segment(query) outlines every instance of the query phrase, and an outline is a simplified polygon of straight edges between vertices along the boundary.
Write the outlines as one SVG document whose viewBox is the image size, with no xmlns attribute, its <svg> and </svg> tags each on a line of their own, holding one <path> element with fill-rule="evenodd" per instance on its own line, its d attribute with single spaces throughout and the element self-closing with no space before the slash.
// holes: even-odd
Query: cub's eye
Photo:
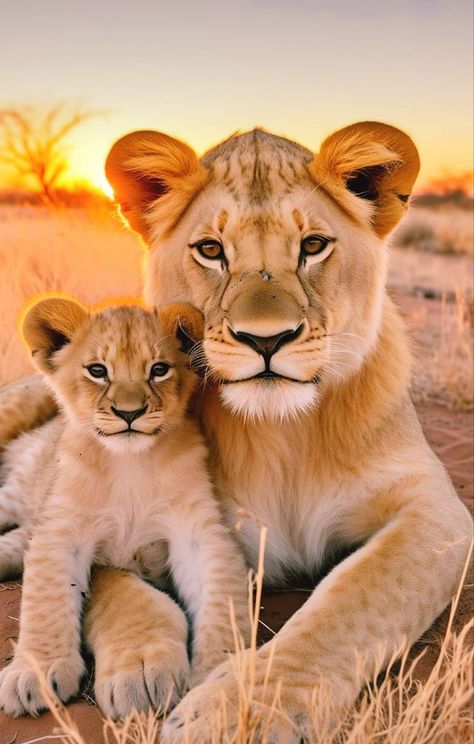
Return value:
<svg viewBox="0 0 474 744">
<path fill-rule="evenodd" d="M 150 372 L 150 378 L 160 377 L 164 377 L 168 372 L 170 368 L 170 365 L 164 362 L 160 362 L 152 365 Z"/>
<path fill-rule="evenodd" d="M 214 260 L 224 260 L 225 256 L 223 247 L 221 243 L 216 240 L 204 240 L 195 243 L 193 247 L 195 247 L 202 257 L 207 259 Z"/>
<path fill-rule="evenodd" d="M 312 236 L 312 235 L 303 239 L 301 243 L 301 249 L 304 254 L 309 255 L 316 255 L 322 252 L 330 242 L 328 238 L 326 238 L 319 236 Z"/>
<path fill-rule="evenodd" d="M 107 369 L 105 365 L 97 363 L 87 365 L 86 369 L 93 378 L 99 379 L 103 379 L 107 378 Z"/>
</svg>

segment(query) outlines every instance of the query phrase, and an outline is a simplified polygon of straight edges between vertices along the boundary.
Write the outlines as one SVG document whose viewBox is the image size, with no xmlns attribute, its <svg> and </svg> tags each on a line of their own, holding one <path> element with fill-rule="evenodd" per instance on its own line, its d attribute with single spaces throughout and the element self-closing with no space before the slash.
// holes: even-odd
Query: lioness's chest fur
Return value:
<svg viewBox="0 0 474 744">
<path fill-rule="evenodd" d="M 383 437 L 378 432 L 344 443 L 346 420 L 344 409 L 335 411 L 331 441 L 328 430 L 328 418 L 315 411 L 296 419 L 270 423 L 243 421 L 226 411 L 215 398 L 206 397 L 201 416 L 210 441 L 211 467 L 226 524 L 233 530 L 237 524 L 237 537 L 250 565 L 257 566 L 261 526 L 267 527 L 265 554 L 265 580 L 267 584 L 284 584 L 300 574 L 315 577 L 330 564 L 365 541 L 385 522 L 394 506 L 390 494 L 392 486 L 409 475 L 433 467 L 434 456 L 420 437 L 420 430 L 413 407 L 408 398 L 386 418 Z M 358 421 L 359 432 L 363 432 L 363 421 Z"/>
</svg>

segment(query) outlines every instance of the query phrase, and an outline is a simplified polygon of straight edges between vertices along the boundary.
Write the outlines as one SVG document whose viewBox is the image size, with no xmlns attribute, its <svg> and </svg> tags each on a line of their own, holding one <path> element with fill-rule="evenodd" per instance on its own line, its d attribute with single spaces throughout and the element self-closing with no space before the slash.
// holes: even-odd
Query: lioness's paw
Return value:
<svg viewBox="0 0 474 744">
<path fill-rule="evenodd" d="M 96 701 L 104 714 L 114 719 L 123 718 L 133 710 L 145 711 L 151 708 L 161 713 L 172 709 L 182 697 L 188 686 L 190 670 L 185 643 L 149 643 L 134 649 L 126 649 L 114 655 L 101 655 L 96 660 L 96 672 L 95 693 Z"/>
<path fill-rule="evenodd" d="M 161 740 L 163 744 L 184 744 L 189 741 L 197 741 L 201 744 L 211 744 L 217 741 L 264 741 L 270 744 L 298 744 L 315 740 L 311 733 L 311 700 L 307 700 L 307 707 L 303 704 L 298 691 L 287 686 L 285 690 L 271 676 L 265 681 L 264 667 L 256 669 L 252 701 L 248 706 L 232 661 L 223 663 L 209 675 L 205 682 L 192 689 L 172 712 L 164 723 Z"/>
<path fill-rule="evenodd" d="M 27 660 L 20 656 L 15 658 L 0 674 L 0 707 L 7 714 L 15 717 L 25 714 L 34 716 L 48 707 L 41 693 L 42 682 L 38 679 L 37 673 Z M 78 692 L 81 679 L 84 672 L 84 665 L 80 655 L 72 655 L 68 657 L 57 659 L 48 665 L 44 663 L 40 665 L 44 679 L 55 695 L 65 702 Z"/>
</svg>

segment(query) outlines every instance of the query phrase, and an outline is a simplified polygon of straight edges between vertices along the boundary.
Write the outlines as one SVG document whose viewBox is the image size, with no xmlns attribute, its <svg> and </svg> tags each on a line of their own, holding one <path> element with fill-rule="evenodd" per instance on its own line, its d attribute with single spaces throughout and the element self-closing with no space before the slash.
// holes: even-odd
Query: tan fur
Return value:
<svg viewBox="0 0 474 744">
<path fill-rule="evenodd" d="M 2 414 L 0 418 L 0 454 L 6 444 L 20 434 L 44 423 L 58 411 L 54 399 L 47 392 L 47 387 L 40 376 L 32 374 L 18 381 L 8 383 L 0 387 L 0 406 Z"/>
<path fill-rule="evenodd" d="M 382 239 L 402 215 L 418 169 L 418 154 L 408 135 L 386 125 L 366 121 L 331 135 L 316 154 L 288 140 L 257 130 L 232 137 L 206 154 L 182 179 L 200 182 L 183 206 L 183 191 L 177 186 L 175 211 L 172 188 L 163 196 L 153 187 L 143 199 L 133 201 L 140 175 L 125 168 L 133 155 L 133 145 L 121 164 L 120 141 L 110 155 L 124 180 L 116 182 L 118 200 L 124 192 L 142 221 L 131 221 L 150 243 L 145 294 L 148 303 L 190 302 L 204 313 L 205 340 L 193 355 L 205 378 L 197 405 L 210 445 L 212 471 L 227 524 L 240 520 L 239 542 L 249 562 L 256 565 L 260 523 L 269 527 L 264 575 L 268 584 L 283 586 L 299 573 L 316 576 L 333 563 L 338 563 L 316 587 L 312 596 L 274 639 L 257 652 L 255 699 L 270 705 L 277 694 L 294 724 L 294 740 L 298 742 L 314 686 L 329 683 L 341 704 L 356 696 L 365 676 L 369 676 L 405 642 L 413 643 L 448 603 L 458 581 L 472 531 L 470 516 L 457 498 L 445 470 L 427 446 L 409 398 L 410 357 L 401 320 L 385 290 L 387 250 Z M 203 742 L 212 740 L 212 717 L 224 691 L 229 700 L 228 727 L 233 730 L 239 689 L 230 661 L 186 697 L 166 723 L 164 737 L 175 744 L 195 730 Z M 255 350 L 255 338 L 278 339 L 283 333 L 286 339 L 271 356 L 269 369 L 281 377 L 268 379 L 255 378 L 266 369 L 263 355 Z M 147 133 L 150 158 L 145 169 L 158 179 L 164 136 Z M 311 234 L 328 239 L 319 257 L 303 256 L 301 242 Z M 226 257 L 212 262 L 198 251 L 199 240 L 219 241 Z M 143 600 L 137 586 L 126 601 L 138 608 Z M 144 610 L 140 624 L 144 629 L 155 621 L 153 611 Z M 275 727 L 274 740 L 288 742 L 289 738 Z M 180 727 L 184 719 L 194 720 L 192 729 Z M 188 153 L 188 145 L 173 143 L 173 148 Z M 152 162 L 156 147 L 161 151 L 154 168 Z M 362 650 L 364 663 L 356 665 Z"/>
<path fill-rule="evenodd" d="M 166 307 L 159 312 L 148 312 L 139 307 L 111 307 L 93 315 L 72 299 L 45 298 L 28 308 L 23 321 L 23 336 L 61 404 L 64 414 L 35 435 L 26 435 L 6 449 L 5 469 L 6 481 L 0 491 L 0 515 L 5 525 L 15 523 L 20 526 L 0 538 L 0 573 L 4 575 L 21 567 L 22 552 L 32 532 L 31 546 L 26 554 L 19 641 L 12 663 L 0 674 L 0 704 L 8 714 L 35 713 L 44 705 L 30 658 L 39 663 L 64 701 L 76 693 L 84 668 L 79 649 L 81 598 L 86 595 L 91 563 L 128 569 L 164 588 L 168 571 L 193 620 L 194 631 L 191 684 L 199 681 L 234 648 L 229 603 L 233 601 L 237 620 L 246 636 L 247 619 L 245 563 L 221 521 L 206 469 L 207 449 L 195 423 L 185 414 L 196 380 L 178 340 L 181 333 L 195 343 L 203 329 L 200 313 L 185 305 Z M 95 651 L 98 672 L 95 696 L 105 713 L 119 718 L 132 706 L 164 708 L 175 704 L 188 685 L 187 626 L 182 610 L 166 595 L 150 588 L 139 604 L 127 611 L 127 625 L 119 633 L 109 632 L 122 600 L 108 589 L 108 578 L 99 574 L 93 581 L 92 598 L 99 596 L 89 615 L 88 645 Z M 161 620 L 137 640 L 134 629 L 138 616 L 155 611 Z M 100 364 L 107 368 L 107 378 L 94 378 L 88 367 Z M 132 588 L 135 582 L 126 574 L 114 573 L 115 581 Z M 117 412 L 141 412 L 129 425 Z M 162 376 L 151 375 L 155 363 L 167 364 Z M 123 673 L 113 672 L 119 657 Z"/>
</svg>

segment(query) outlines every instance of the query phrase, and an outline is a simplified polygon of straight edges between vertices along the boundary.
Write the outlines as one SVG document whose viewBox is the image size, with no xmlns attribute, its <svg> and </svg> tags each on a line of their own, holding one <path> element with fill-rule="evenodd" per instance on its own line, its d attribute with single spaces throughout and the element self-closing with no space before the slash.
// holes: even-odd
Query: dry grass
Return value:
<svg viewBox="0 0 474 744">
<path fill-rule="evenodd" d="M 427 744 L 470 744 L 474 736 L 474 681 L 473 676 L 474 648 L 468 638 L 474 628 L 474 618 L 457 635 L 451 628 L 472 552 L 472 544 L 463 575 L 453 603 L 447 629 L 436 661 L 423 685 L 417 678 L 417 666 L 423 654 L 408 662 L 408 649 L 397 663 L 394 659 L 387 671 L 367 683 L 364 691 L 354 705 L 343 713 L 334 707 L 328 694 L 321 688 L 315 690 L 308 716 L 308 726 L 305 731 L 305 741 L 321 744 Z M 262 527 L 258 571 L 249 583 L 250 610 L 253 628 L 250 663 L 244 666 L 241 641 L 236 636 L 237 660 L 235 667 L 239 691 L 239 701 L 222 701 L 221 708 L 215 711 L 215 719 L 211 722 L 212 740 L 209 744 L 265 744 L 272 739 L 264 733 L 274 716 L 290 721 L 275 699 L 263 726 L 253 706 L 253 675 L 260 601 L 262 588 L 265 531 Z M 120 723 L 103 719 L 103 736 L 108 744 L 159 744 L 161 721 L 151 714 L 132 714 Z M 43 693 L 58 725 L 55 735 L 66 744 L 86 744 L 67 709 L 60 704 L 43 677 Z M 239 711 L 237 729 L 229 734 L 224 727 L 227 705 L 235 705 Z M 199 744 L 199 739 L 188 738 L 185 744 Z"/>
<path fill-rule="evenodd" d="M 58 290 L 75 294 L 86 302 L 95 302 L 109 296 L 141 294 L 141 273 L 142 249 L 138 238 L 124 227 L 120 219 L 106 213 L 32 207 L 0 207 L 0 308 L 2 316 L 0 331 L 0 383 L 6 382 L 32 370 L 16 331 L 18 316 L 25 302 L 40 292 Z"/>
<path fill-rule="evenodd" d="M 440 210 L 413 208 L 392 237 L 389 276 L 389 285 L 395 293 L 396 300 L 407 319 L 407 324 L 414 343 L 415 367 L 413 386 L 413 396 L 416 403 L 436 403 L 454 410 L 472 410 L 474 399 L 473 356 L 474 284 L 473 261 L 473 219 L 470 212 L 456 208 Z M 422 225 L 457 248 L 449 252 L 442 251 L 425 256 L 419 250 L 426 247 L 415 228 Z"/>
<path fill-rule="evenodd" d="M 414 341 L 415 363 L 412 392 L 415 403 L 435 403 L 453 410 L 472 411 L 474 406 L 473 303 L 459 290 L 454 293 L 454 302 L 448 302 L 445 294 L 435 308 L 429 308 L 429 301 L 414 309 L 409 316 L 409 324 Z"/>
<path fill-rule="evenodd" d="M 394 234 L 394 244 L 403 247 L 415 247 L 419 250 L 431 253 L 450 254 L 463 254 L 473 257 L 473 242 L 474 226 L 471 210 L 463 209 L 453 206 L 448 206 L 436 210 L 424 207 L 413 207 Z"/>
</svg>

